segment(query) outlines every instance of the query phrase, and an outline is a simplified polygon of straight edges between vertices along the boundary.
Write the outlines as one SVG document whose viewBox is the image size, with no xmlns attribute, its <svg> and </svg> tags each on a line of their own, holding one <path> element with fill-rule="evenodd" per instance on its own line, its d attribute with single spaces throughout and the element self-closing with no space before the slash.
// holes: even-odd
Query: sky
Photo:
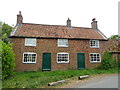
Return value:
<svg viewBox="0 0 120 90">
<path fill-rule="evenodd" d="M 13 25 L 15 26 L 17 18 L 17 16 L 16 15 L 21 11 L 23 18 L 23 23 L 33 23 L 40 24 L 59 25 L 66 25 L 66 21 L 69 17 L 71 20 L 71 24 L 72 26 L 81 27 L 87 27 L 91 28 L 91 23 L 93 18 L 96 18 L 96 21 L 98 21 L 98 29 L 102 32 L 108 37 L 112 36 L 110 35 L 114 35 L 118 34 L 118 4 L 119 0 L 0 0 L 0 21 L 4 22 L 12 26 Z"/>
</svg>

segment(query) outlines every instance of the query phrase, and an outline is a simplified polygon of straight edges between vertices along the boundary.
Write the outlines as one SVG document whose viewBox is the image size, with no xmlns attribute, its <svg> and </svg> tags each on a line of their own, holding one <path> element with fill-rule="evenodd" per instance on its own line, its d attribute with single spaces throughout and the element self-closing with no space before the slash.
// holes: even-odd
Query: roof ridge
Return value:
<svg viewBox="0 0 120 90">
<path fill-rule="evenodd" d="M 46 24 L 42 24 L 30 23 L 22 23 L 25 24 L 35 25 L 39 25 L 50 26 L 57 26 L 68 27 L 65 25 L 56 25 Z M 73 28 L 80 28 L 89 29 L 93 29 L 88 27 L 83 27 L 71 26 Z"/>
</svg>

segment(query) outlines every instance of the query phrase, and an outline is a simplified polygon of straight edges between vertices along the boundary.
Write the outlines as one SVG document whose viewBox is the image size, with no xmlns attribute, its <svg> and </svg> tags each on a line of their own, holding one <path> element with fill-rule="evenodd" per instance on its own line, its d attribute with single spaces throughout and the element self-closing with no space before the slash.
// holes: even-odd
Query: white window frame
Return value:
<svg viewBox="0 0 120 90">
<path fill-rule="evenodd" d="M 69 63 L 69 53 L 61 52 L 59 53 L 57 53 L 57 63 Z M 60 54 L 67 54 L 68 56 L 67 60 L 68 58 L 68 61 L 67 62 L 63 61 L 58 61 L 58 55 Z"/>
<path fill-rule="evenodd" d="M 99 40 L 91 40 L 89 41 L 90 47 L 91 48 L 99 48 Z M 93 46 L 91 45 L 91 41 L 95 41 L 95 46 Z"/>
<path fill-rule="evenodd" d="M 37 53 L 31 52 L 24 52 L 23 55 L 23 63 L 29 63 L 27 64 L 32 63 L 30 64 L 34 63 L 32 64 L 36 63 L 37 57 Z M 24 61 L 24 54 L 36 54 L 35 61 L 35 62 L 30 61 L 28 62 L 29 61 L 25 62 Z"/>
<path fill-rule="evenodd" d="M 100 53 L 90 53 L 89 55 L 89 59 L 90 63 L 101 63 L 101 55 Z M 100 61 L 96 61 L 98 60 L 94 61 L 96 60 L 91 61 L 91 54 L 96 54 L 97 57 L 97 54 L 99 54 L 99 59 Z"/>
<path fill-rule="evenodd" d="M 68 39 L 58 39 L 58 47 L 68 47 Z M 67 42 L 67 46 L 66 44 Z"/>
<path fill-rule="evenodd" d="M 36 38 L 25 38 L 25 46 L 36 46 Z M 33 40 L 31 44 L 31 41 L 30 43 L 27 41 L 30 41 Z"/>
</svg>

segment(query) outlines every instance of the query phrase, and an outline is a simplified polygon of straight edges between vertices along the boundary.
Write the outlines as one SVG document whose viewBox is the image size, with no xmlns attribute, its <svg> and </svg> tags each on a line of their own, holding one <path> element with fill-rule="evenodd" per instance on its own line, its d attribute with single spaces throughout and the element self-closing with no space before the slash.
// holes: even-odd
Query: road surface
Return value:
<svg viewBox="0 0 120 90">
<path fill-rule="evenodd" d="M 104 76 L 93 80 L 89 80 L 85 82 L 82 82 L 81 84 L 81 82 L 74 85 L 72 87 L 72 85 L 68 88 L 118 88 L 118 74 L 114 74 L 112 75 Z M 120 78 L 120 75 L 119 76 Z"/>
</svg>

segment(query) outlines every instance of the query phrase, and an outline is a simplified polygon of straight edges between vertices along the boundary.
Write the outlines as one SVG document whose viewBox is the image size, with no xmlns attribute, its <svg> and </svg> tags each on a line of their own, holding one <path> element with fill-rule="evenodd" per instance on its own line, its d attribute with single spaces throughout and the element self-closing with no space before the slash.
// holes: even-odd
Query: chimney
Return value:
<svg viewBox="0 0 120 90">
<path fill-rule="evenodd" d="M 17 24 L 22 24 L 23 22 L 23 18 L 20 10 L 19 13 L 17 16 Z"/>
<path fill-rule="evenodd" d="M 98 29 L 96 18 L 93 18 L 92 21 L 94 22 L 91 23 L 92 29 Z"/>
<path fill-rule="evenodd" d="M 66 26 L 68 27 L 71 27 L 71 21 L 68 17 L 67 24 Z"/>
</svg>

